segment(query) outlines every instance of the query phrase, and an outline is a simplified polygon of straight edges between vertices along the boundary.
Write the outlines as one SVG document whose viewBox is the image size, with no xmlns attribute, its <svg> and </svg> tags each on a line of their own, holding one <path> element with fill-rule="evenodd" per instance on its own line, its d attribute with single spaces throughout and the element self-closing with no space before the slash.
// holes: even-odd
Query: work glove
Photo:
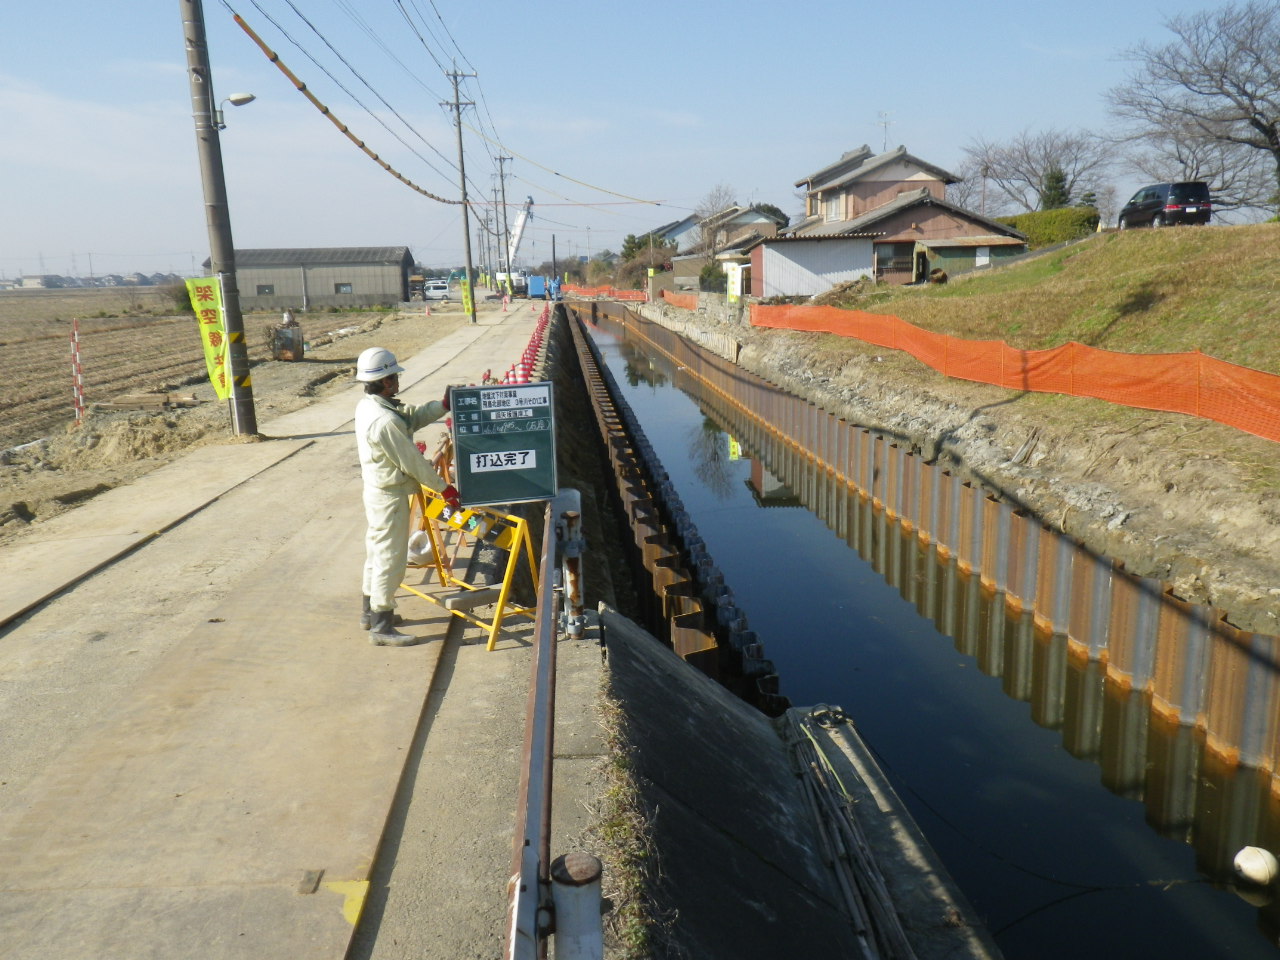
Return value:
<svg viewBox="0 0 1280 960">
<path fill-rule="evenodd" d="M 441 497 L 452 509 L 457 510 L 461 509 L 461 504 L 459 492 L 452 484 L 448 484 L 441 493 Z"/>
<path fill-rule="evenodd" d="M 441 403 L 446 412 L 450 412 L 450 393 L 454 387 L 451 385 L 445 388 Z"/>
</svg>

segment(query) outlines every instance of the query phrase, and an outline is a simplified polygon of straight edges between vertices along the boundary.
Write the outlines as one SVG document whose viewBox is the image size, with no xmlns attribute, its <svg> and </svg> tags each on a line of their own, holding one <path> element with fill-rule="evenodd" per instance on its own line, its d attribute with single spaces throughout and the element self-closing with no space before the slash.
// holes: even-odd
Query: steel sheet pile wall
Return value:
<svg viewBox="0 0 1280 960">
<path fill-rule="evenodd" d="M 702 400 L 719 411 L 751 450 L 783 449 L 765 464 L 835 531 L 886 574 L 890 537 L 872 537 L 873 525 L 848 493 L 937 550 L 1014 612 L 1030 611 L 1033 625 L 1044 634 L 1062 637 L 1070 655 L 1098 664 L 1111 684 L 1149 694 L 1154 711 L 1172 721 L 1202 729 L 1209 750 L 1228 760 L 1275 773 L 1280 765 L 1280 639 L 1245 633 L 1224 622 L 1217 610 L 1176 600 L 1161 581 L 1127 574 L 1115 561 L 1095 555 L 1074 539 L 1049 529 L 944 469 L 925 462 L 902 444 L 845 421 L 688 342 L 666 328 L 619 306 L 600 306 L 602 311 L 697 380 Z M 974 639 L 945 612 L 939 625 L 963 644 Z M 1028 674 L 1020 667 L 1006 681 L 1022 694 Z"/>
<path fill-rule="evenodd" d="M 652 589 L 646 595 L 648 624 L 678 655 L 767 713 L 777 716 L 791 704 L 778 691 L 778 676 L 727 585 L 629 406 L 622 400 L 609 370 L 600 363 L 591 339 L 584 334 L 576 309 L 568 308 L 574 320 L 569 324 L 577 357 L 615 477 L 622 508 L 633 531 L 636 560 L 649 577 Z"/>
</svg>

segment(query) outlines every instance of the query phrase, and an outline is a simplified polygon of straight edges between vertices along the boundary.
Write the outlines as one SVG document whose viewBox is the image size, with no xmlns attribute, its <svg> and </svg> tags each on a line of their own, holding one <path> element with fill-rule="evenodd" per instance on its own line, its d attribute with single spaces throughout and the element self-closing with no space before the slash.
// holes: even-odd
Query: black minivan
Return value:
<svg viewBox="0 0 1280 960">
<path fill-rule="evenodd" d="M 1163 183 L 1144 187 L 1136 193 L 1121 210 L 1118 220 L 1118 226 L 1121 230 L 1148 225 L 1152 227 L 1182 224 L 1208 224 L 1211 214 L 1211 201 L 1208 184 L 1197 182 Z"/>
</svg>

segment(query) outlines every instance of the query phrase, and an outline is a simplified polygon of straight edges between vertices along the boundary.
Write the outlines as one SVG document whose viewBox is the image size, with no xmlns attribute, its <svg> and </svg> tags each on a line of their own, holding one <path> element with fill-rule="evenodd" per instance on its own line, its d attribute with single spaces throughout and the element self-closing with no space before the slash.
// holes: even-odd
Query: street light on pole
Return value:
<svg viewBox="0 0 1280 960">
<path fill-rule="evenodd" d="M 215 126 L 220 131 L 226 128 L 222 106 L 229 102 L 234 106 L 242 106 L 255 100 L 256 96 L 251 93 L 235 93 L 222 100 L 218 108 L 215 112 Z"/>
<path fill-rule="evenodd" d="M 256 435 L 257 428 L 243 323 L 235 274 L 234 248 L 230 224 L 219 135 L 222 114 L 215 106 L 201 0 L 179 0 L 184 32 L 193 115 L 200 164 L 210 246 L 211 271 L 221 280 L 223 308 L 231 386 L 229 401 L 234 432 L 239 435 Z M 253 100 L 252 95 L 235 94 L 226 99 L 236 105 Z"/>
</svg>

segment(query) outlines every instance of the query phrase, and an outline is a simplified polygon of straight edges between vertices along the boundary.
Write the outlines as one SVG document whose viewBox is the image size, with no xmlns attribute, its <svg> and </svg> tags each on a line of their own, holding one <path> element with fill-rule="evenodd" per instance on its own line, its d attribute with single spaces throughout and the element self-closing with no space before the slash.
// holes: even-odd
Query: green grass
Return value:
<svg viewBox="0 0 1280 960">
<path fill-rule="evenodd" d="M 1220 359 L 1280 374 L 1280 224 L 1268 223 L 1243 226 L 1187 227 L 1102 234 L 1027 262 L 959 278 L 940 286 L 880 289 L 864 296 L 849 296 L 834 305 L 896 315 L 920 327 L 970 339 L 1001 339 L 1020 349 L 1045 349 L 1073 340 L 1117 352 L 1160 353 L 1200 350 Z"/>
</svg>

